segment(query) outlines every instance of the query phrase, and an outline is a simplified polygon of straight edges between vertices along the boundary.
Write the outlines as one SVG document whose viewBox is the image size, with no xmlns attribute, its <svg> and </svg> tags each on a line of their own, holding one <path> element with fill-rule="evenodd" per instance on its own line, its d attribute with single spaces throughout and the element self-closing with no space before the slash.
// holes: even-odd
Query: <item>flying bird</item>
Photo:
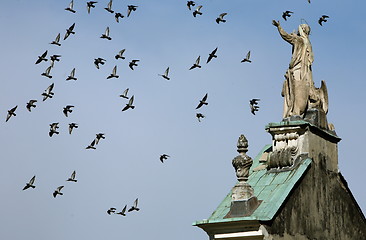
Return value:
<svg viewBox="0 0 366 240">
<path fill-rule="evenodd" d="M 137 62 L 141 61 L 139 60 L 131 60 L 131 62 L 129 62 L 129 65 L 130 69 L 134 70 L 134 68 L 132 67 L 137 66 L 138 66 Z"/>
<path fill-rule="evenodd" d="M 138 6 L 130 5 L 128 5 L 128 8 L 127 17 L 129 17 L 132 11 L 136 11 Z"/>
<path fill-rule="evenodd" d="M 187 6 L 190 11 L 191 9 L 192 8 L 190 7 L 195 6 L 195 2 L 193 1 L 187 1 Z"/>
<path fill-rule="evenodd" d="M 76 12 L 73 8 L 74 3 L 73 0 L 72 0 L 69 5 L 70 6 L 64 9 L 67 11 L 69 11 L 73 13 L 77 13 Z"/>
<path fill-rule="evenodd" d="M 68 113 L 72 113 L 73 110 L 71 109 L 75 106 L 71 105 L 68 105 L 63 108 L 63 112 L 66 117 L 68 117 Z"/>
<path fill-rule="evenodd" d="M 119 77 L 116 72 L 117 70 L 117 65 L 115 65 L 113 69 L 111 74 L 107 77 L 107 79 L 114 78 L 119 78 Z"/>
<path fill-rule="evenodd" d="M 73 172 L 70 177 L 71 178 L 69 178 L 65 181 L 77 182 L 76 178 L 75 180 L 76 175 L 76 171 L 73 171 Z"/>
<path fill-rule="evenodd" d="M 103 133 L 100 133 L 96 134 L 96 136 L 95 141 L 96 139 L 95 145 L 97 145 L 101 139 L 105 139 L 105 135 L 104 137 L 105 134 Z"/>
<path fill-rule="evenodd" d="M 116 56 L 115 54 L 115 59 L 119 60 L 117 59 L 120 59 L 118 58 L 125 59 L 125 57 L 123 55 L 126 49 L 123 49 L 120 51 L 119 52 Z"/>
<path fill-rule="evenodd" d="M 64 39 L 62 40 L 66 40 L 70 35 L 71 34 L 75 34 L 75 32 L 73 30 L 75 26 L 75 23 L 74 23 L 67 29 L 66 30 L 66 34 L 65 32 Z"/>
<path fill-rule="evenodd" d="M 115 19 L 118 24 L 119 22 L 119 18 L 124 18 L 124 15 L 120 14 L 122 13 L 116 12 L 115 15 Z"/>
<path fill-rule="evenodd" d="M 195 68 L 201 68 L 200 64 L 199 66 L 200 62 L 200 56 L 196 59 L 195 63 L 191 66 L 189 70 L 191 70 Z"/>
<path fill-rule="evenodd" d="M 249 50 L 246 56 L 241 62 L 244 63 L 242 62 L 247 62 L 251 63 L 252 61 L 250 59 L 251 52 Z"/>
<path fill-rule="evenodd" d="M 96 149 L 95 145 L 96 143 L 96 139 L 95 139 L 85 148 L 88 149 L 94 149 L 95 150 Z"/>
<path fill-rule="evenodd" d="M 165 70 L 164 74 L 161 75 L 160 73 L 159 76 L 162 76 L 164 79 L 169 80 L 171 79 L 168 77 L 169 71 L 169 67 Z"/>
<path fill-rule="evenodd" d="M 206 101 L 208 96 L 207 92 L 204 97 L 200 101 L 197 107 L 195 108 L 198 109 L 200 108 L 204 105 L 208 105 L 208 103 Z"/>
<path fill-rule="evenodd" d="M 60 59 L 61 55 L 54 55 L 50 56 L 51 63 L 51 67 L 54 67 L 54 63 L 57 61 L 58 63 L 60 61 L 59 57 Z"/>
<path fill-rule="evenodd" d="M 71 134 L 74 128 L 78 128 L 78 125 L 75 123 L 70 123 L 69 126 L 69 134 Z"/>
<path fill-rule="evenodd" d="M 126 213 L 127 205 L 125 205 L 123 209 L 122 208 L 121 212 L 120 212 L 115 213 L 123 216 L 126 216 L 125 211 Z"/>
<path fill-rule="evenodd" d="M 61 46 L 60 42 L 59 44 L 60 38 L 60 33 L 58 33 L 58 34 L 55 39 L 55 40 L 50 43 L 51 44 L 58 45 L 56 46 Z"/>
<path fill-rule="evenodd" d="M 36 107 L 35 102 L 36 104 L 37 100 L 29 100 L 29 101 L 26 105 L 27 110 L 30 112 L 31 112 L 31 107 L 35 108 Z"/>
<path fill-rule="evenodd" d="M 106 60 L 102 58 L 98 58 L 94 59 L 94 65 L 95 65 L 98 70 L 99 68 L 99 64 L 104 65 Z"/>
<path fill-rule="evenodd" d="M 256 113 L 254 112 L 259 111 L 258 101 L 260 101 L 260 99 L 251 99 L 250 102 L 250 106 L 251 112 L 254 116 L 255 114 Z"/>
<path fill-rule="evenodd" d="M 201 13 L 200 10 L 202 7 L 202 5 L 201 5 L 197 7 L 195 11 L 194 9 L 193 16 L 195 17 L 198 15 L 196 14 L 201 15 L 202 15 L 202 11 Z"/>
<path fill-rule="evenodd" d="M 129 101 L 126 105 L 122 110 L 123 111 L 125 111 L 129 109 L 130 108 L 134 109 L 135 107 L 134 105 L 133 107 L 134 96 L 132 96 L 129 100 Z"/>
<path fill-rule="evenodd" d="M 77 80 L 77 78 L 75 78 L 75 68 L 73 68 L 70 74 L 67 78 L 66 81 L 71 80 Z"/>
<path fill-rule="evenodd" d="M 57 195 L 63 195 L 63 193 L 61 191 L 64 186 L 60 186 L 54 191 L 53 196 L 55 199 Z"/>
<path fill-rule="evenodd" d="M 319 19 L 318 22 L 322 27 L 323 25 L 322 24 L 323 22 L 327 22 L 327 18 L 328 18 L 330 17 L 326 15 L 322 15 Z"/>
<path fill-rule="evenodd" d="M 52 91 L 54 86 L 54 83 L 52 83 L 45 91 L 45 92 L 41 94 L 43 97 L 43 101 L 47 100 L 48 98 L 52 98 L 54 94 Z"/>
<path fill-rule="evenodd" d="M 137 207 L 138 203 L 138 199 L 137 197 L 133 204 L 133 206 L 131 206 L 131 207 L 128 211 L 128 212 L 135 211 L 133 210 L 138 211 L 141 210 Z"/>
<path fill-rule="evenodd" d="M 108 215 L 111 215 L 111 213 L 115 213 L 116 209 L 117 208 L 113 208 L 113 207 L 107 210 L 107 212 Z"/>
<path fill-rule="evenodd" d="M 52 75 L 50 75 L 50 72 L 53 66 L 52 62 L 51 61 L 51 65 L 47 68 L 46 69 L 42 74 L 41 72 L 41 76 L 44 76 L 51 79 L 52 77 Z"/>
<path fill-rule="evenodd" d="M 225 23 L 226 21 L 227 20 L 223 19 L 225 15 L 226 17 L 227 13 L 221 13 L 216 19 L 216 23 L 219 24 L 221 22 Z"/>
<path fill-rule="evenodd" d="M 201 118 L 205 118 L 205 116 L 201 113 L 196 113 L 196 116 L 199 122 L 201 122 Z"/>
<path fill-rule="evenodd" d="M 52 137 L 54 133 L 55 134 L 59 134 L 60 133 L 56 130 L 59 128 L 58 124 L 60 123 L 56 122 L 58 123 L 51 123 L 50 126 L 49 136 Z"/>
<path fill-rule="evenodd" d="M 112 9 L 112 2 L 114 1 L 110 0 L 106 8 L 103 8 L 106 10 L 111 13 L 115 13 L 114 12 Z"/>
<path fill-rule="evenodd" d="M 287 17 L 291 17 L 291 14 L 294 12 L 290 11 L 286 10 L 288 11 L 283 12 L 282 14 L 282 18 L 286 21 L 287 21 Z"/>
<path fill-rule="evenodd" d="M 31 187 L 31 188 L 35 188 L 34 184 L 35 180 L 35 177 L 37 176 L 33 176 L 28 183 L 26 183 L 25 187 L 22 189 L 25 190 Z"/>
<path fill-rule="evenodd" d="M 109 27 L 107 27 L 104 34 L 102 34 L 100 38 L 110 40 L 112 40 L 111 36 L 110 38 L 109 35 Z"/>
<path fill-rule="evenodd" d="M 162 154 L 161 156 L 160 154 L 160 160 L 163 164 L 165 160 L 169 158 L 167 157 L 171 157 L 170 156 L 166 154 Z"/>
<path fill-rule="evenodd" d="M 16 106 L 9 110 L 8 111 L 7 117 L 6 118 L 6 123 L 12 116 L 16 116 L 15 111 L 17 108 L 17 104 Z"/>
<path fill-rule="evenodd" d="M 209 55 L 206 63 L 209 63 L 213 58 L 217 58 L 216 51 L 217 53 L 218 48 L 216 47 Z"/>
<path fill-rule="evenodd" d="M 119 96 L 122 98 L 128 99 L 130 97 L 127 96 L 129 89 L 130 88 L 125 89 L 124 92 Z"/>
<path fill-rule="evenodd" d="M 38 64 L 42 62 L 42 61 L 46 61 L 49 59 L 46 58 L 48 51 L 47 50 L 40 56 L 38 56 L 38 58 L 36 62 L 34 63 L 37 64 Z"/>
<path fill-rule="evenodd" d="M 87 10 L 89 15 L 90 13 L 91 8 L 95 8 L 95 5 L 94 4 L 98 3 L 95 1 L 90 1 L 88 2 L 87 3 Z"/>
</svg>

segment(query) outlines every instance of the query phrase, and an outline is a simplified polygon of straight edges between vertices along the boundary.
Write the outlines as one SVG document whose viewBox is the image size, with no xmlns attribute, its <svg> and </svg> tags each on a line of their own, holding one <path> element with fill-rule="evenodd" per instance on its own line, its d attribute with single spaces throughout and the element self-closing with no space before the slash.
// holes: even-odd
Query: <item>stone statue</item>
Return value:
<svg viewBox="0 0 366 240">
<path fill-rule="evenodd" d="M 309 25 L 305 24 L 301 24 L 298 28 L 298 32 L 289 33 L 285 32 L 278 21 L 273 20 L 272 24 L 277 28 L 281 37 L 286 41 L 292 45 L 292 57 L 287 71 L 285 75 L 285 80 L 281 93 L 284 98 L 284 107 L 283 118 L 287 118 L 293 116 L 297 116 L 304 117 L 304 115 L 308 109 L 317 109 L 322 111 L 326 114 L 328 111 L 328 97 L 327 90 L 324 80 L 321 84 L 321 88 L 315 88 L 312 75 L 312 65 L 314 58 L 311 44 L 309 39 L 310 29 Z"/>
<path fill-rule="evenodd" d="M 246 153 L 248 150 L 248 142 L 244 135 L 243 134 L 239 137 L 237 145 L 239 154 L 239 155 L 232 160 L 232 164 L 235 169 L 236 173 L 236 175 L 239 181 L 247 181 L 249 174 L 249 170 L 253 162 L 253 161 Z"/>
</svg>

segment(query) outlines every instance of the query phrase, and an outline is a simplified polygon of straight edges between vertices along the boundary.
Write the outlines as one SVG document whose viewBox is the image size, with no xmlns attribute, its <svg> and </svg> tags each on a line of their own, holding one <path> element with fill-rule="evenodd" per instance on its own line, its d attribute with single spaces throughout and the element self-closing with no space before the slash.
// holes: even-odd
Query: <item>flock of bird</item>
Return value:
<svg viewBox="0 0 366 240">
<path fill-rule="evenodd" d="M 41 75 L 52 80 L 51 70 L 55 67 L 55 63 L 60 61 L 61 55 L 52 55 L 47 58 L 48 54 L 48 49 L 39 56 L 35 63 L 38 64 L 49 61 L 50 65 L 46 69 Z M 134 95 L 128 97 L 129 87 L 118 97 L 129 100 L 122 109 L 122 112 L 135 108 L 134 103 Z M 118 24 L 120 20 L 125 17 L 122 13 L 113 11 L 113 0 L 110 0 L 104 9 L 108 12 L 114 15 L 115 20 Z M 84 148 L 95 150 L 101 139 L 105 139 L 105 133 L 97 133 L 95 138 Z M 197 4 L 193 1 L 187 1 L 187 8 L 192 11 L 193 17 L 204 14 L 201 10 L 203 6 L 199 5 L 195 10 L 191 9 Z M 51 83 L 41 95 L 44 101 L 54 96 L 54 83 Z M 255 98 L 249 100 L 250 111 L 254 116 L 259 110 L 258 103 L 261 99 Z M 55 122 L 50 124 L 49 137 L 59 134 L 59 122 Z M 119 213 L 115 207 L 108 208 L 107 212 L 110 216 L 112 213 L 126 216 L 127 206 L 126 204 Z M 66 30 L 62 41 L 67 40 L 71 35 L 75 35 L 75 22 Z M 198 103 L 196 110 L 208 105 L 208 93 L 206 93 Z M 94 59 L 94 65 L 98 70 L 108 60 L 99 57 Z M 62 110 L 65 117 L 68 117 L 73 111 L 74 105 L 66 105 Z M 217 53 L 218 49 L 217 47 L 207 56 L 206 64 L 210 63 L 213 59 L 217 58 Z M 31 99 L 26 105 L 26 109 L 30 112 L 36 107 L 37 99 Z M 8 122 L 11 117 L 16 116 L 16 112 L 18 105 L 9 110 L 5 121 Z M 112 40 L 110 33 L 110 28 L 107 26 L 105 31 L 100 37 L 101 39 Z M 200 55 L 189 69 L 190 70 L 203 68 L 200 64 L 201 56 Z M 97 1 L 89 1 L 86 4 L 88 14 L 90 14 L 92 9 L 96 7 Z M 111 74 L 106 77 L 106 79 L 119 78 L 117 71 L 117 65 L 115 65 L 112 70 Z M 58 33 L 56 37 L 50 44 L 61 47 L 61 33 Z M 121 49 L 115 56 L 115 60 L 125 60 L 124 54 L 127 49 Z M 35 180 L 36 176 L 33 176 L 23 189 L 35 188 Z M 227 22 L 224 17 L 228 14 L 222 13 L 214 20 L 218 24 Z M 76 80 L 76 68 L 73 68 L 65 81 Z M 137 10 L 138 6 L 132 5 L 127 5 L 127 17 L 130 17 L 131 13 Z M 133 70 L 138 66 L 139 59 L 132 59 L 128 64 L 130 69 Z M 70 122 L 68 129 L 69 135 L 79 126 L 76 122 Z M 59 195 L 63 195 L 62 190 L 65 186 L 61 185 L 52 194 L 55 199 Z M 251 63 L 251 52 L 249 51 L 240 63 Z M 74 1 L 72 0 L 65 10 L 75 14 Z M 164 74 L 157 74 L 166 80 L 170 80 L 169 73 L 170 68 L 167 67 Z M 285 21 L 292 16 L 293 11 L 286 11 L 281 15 Z M 139 211 L 137 198 L 128 212 L 135 211 Z M 76 171 L 74 171 L 66 181 L 71 182 L 77 182 L 76 177 Z M 159 160 L 163 163 L 170 157 L 168 154 L 161 154 Z M 327 20 L 328 16 L 324 15 L 317 21 L 320 25 Z M 199 122 L 206 116 L 197 111 L 196 116 Z"/>
</svg>

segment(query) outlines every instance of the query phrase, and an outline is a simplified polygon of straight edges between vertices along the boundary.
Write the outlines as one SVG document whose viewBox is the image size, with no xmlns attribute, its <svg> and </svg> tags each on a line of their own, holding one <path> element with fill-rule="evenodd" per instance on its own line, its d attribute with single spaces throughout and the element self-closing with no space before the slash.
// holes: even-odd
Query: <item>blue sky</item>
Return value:
<svg viewBox="0 0 366 240">
<path fill-rule="evenodd" d="M 86 1 L 74 0 L 75 15 L 65 10 L 70 0 L 1 0 L 0 25 L 2 30 L 0 67 L 1 71 L 0 108 L 4 121 L 0 125 L 2 153 L 2 166 L 0 170 L 0 185 L 2 193 L 0 238 L 5 239 L 142 239 L 207 239 L 206 234 L 191 223 L 208 217 L 237 181 L 230 161 L 236 156 L 236 141 L 240 134 L 244 133 L 249 141 L 249 155 L 254 157 L 265 144 L 271 143 L 271 136 L 263 129 L 267 123 L 281 121 L 283 100 L 280 94 L 285 72 L 291 57 L 291 46 L 282 40 L 271 23 L 272 19 L 279 20 L 286 31 L 291 32 L 305 19 L 311 27 L 311 40 L 315 57 L 312 74 L 317 87 L 323 79 L 327 84 L 330 103 L 328 121 L 334 124 L 338 135 L 343 139 L 339 144 L 339 167 L 362 210 L 366 211 L 366 194 L 363 182 L 366 163 L 362 158 L 365 130 L 362 126 L 366 114 L 363 110 L 366 101 L 364 76 L 366 29 L 363 23 L 365 1 L 328 1 L 284 0 L 278 1 L 206 0 L 196 1 L 197 5 L 203 5 L 203 15 L 194 18 L 186 6 L 186 1 L 173 1 L 113 0 L 113 9 L 126 15 L 127 5 L 138 5 L 137 11 L 115 23 L 113 15 L 104 10 L 108 1 L 100 0 L 88 16 L 86 9 Z M 63 55 L 51 72 L 54 78 L 48 79 L 40 75 L 49 65 L 49 61 L 35 65 L 36 58 L 47 49 L 49 54 Z M 125 204 L 130 206 L 138 196 L 141 210 L 124 217 L 105 214 L 108 208 L 115 207 L 120 211 Z M 63 38 L 66 29 L 74 23 L 76 34 L 61 42 L 61 48 L 50 44 L 59 32 Z M 127 102 L 118 96 L 127 88 L 134 97 L 136 109 L 120 112 Z M 199 109 L 206 117 L 200 124 L 195 117 L 197 103 L 207 92 L 209 105 Z M 94 151 L 85 149 L 99 131 L 105 133 L 106 139 L 100 142 Z M 248 101 L 252 98 L 260 98 L 260 110 L 255 117 L 250 113 Z M 55 83 L 54 98 L 42 102 L 41 94 L 51 83 Z M 51 122 L 59 122 L 60 134 L 50 138 L 47 133 Z M 18 104 L 17 115 L 5 123 L 6 111 Z M 35 189 L 21 190 L 32 175 L 36 175 Z M 104 57 L 107 63 L 98 70 L 94 67 L 93 58 Z M 24 105 L 31 99 L 38 99 L 37 106 L 30 114 Z M 74 111 L 66 118 L 61 111 L 65 105 L 75 105 Z M 188 70 L 198 56 L 201 56 L 202 69 Z M 217 47 L 218 58 L 206 64 L 207 55 Z M 52 193 L 59 185 L 64 185 L 64 195 L 53 198 Z M 78 122 L 79 128 L 69 135 L 66 128 L 70 122 Z M 227 11 L 226 23 L 215 24 L 215 17 Z M 250 49 L 253 63 L 248 64 L 239 63 Z M 323 13 L 331 17 L 322 27 L 316 22 Z M 139 65 L 133 71 L 128 68 L 128 60 L 139 59 Z M 108 25 L 112 41 L 99 38 Z M 74 67 L 78 81 L 64 81 Z M 119 79 L 106 79 L 116 64 Z M 114 55 L 125 48 L 126 60 L 115 60 Z M 285 22 L 281 17 L 284 10 L 290 10 L 295 13 Z M 78 183 L 70 183 L 65 181 L 76 170 Z M 170 66 L 170 82 L 159 76 Z M 160 164 L 159 157 L 163 152 L 171 156 L 164 164 Z"/>
</svg>

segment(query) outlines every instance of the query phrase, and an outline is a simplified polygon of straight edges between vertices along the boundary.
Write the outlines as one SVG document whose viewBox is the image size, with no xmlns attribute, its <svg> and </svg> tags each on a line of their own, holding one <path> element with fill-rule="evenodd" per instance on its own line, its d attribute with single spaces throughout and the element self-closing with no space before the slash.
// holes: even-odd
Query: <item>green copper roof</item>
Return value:
<svg viewBox="0 0 366 240">
<path fill-rule="evenodd" d="M 211 223 L 228 222 L 246 220 L 271 220 L 274 216 L 298 181 L 312 162 L 309 158 L 304 160 L 296 167 L 290 171 L 278 172 L 269 172 L 265 169 L 257 171 L 252 170 L 260 165 L 259 160 L 263 153 L 271 149 L 271 145 L 266 145 L 254 159 L 248 181 L 254 190 L 254 195 L 262 202 L 252 214 L 252 216 L 232 218 L 224 218 L 230 210 L 231 200 L 231 192 L 228 194 L 209 218 L 210 219 L 195 222 L 193 225 L 209 224 Z"/>
</svg>

